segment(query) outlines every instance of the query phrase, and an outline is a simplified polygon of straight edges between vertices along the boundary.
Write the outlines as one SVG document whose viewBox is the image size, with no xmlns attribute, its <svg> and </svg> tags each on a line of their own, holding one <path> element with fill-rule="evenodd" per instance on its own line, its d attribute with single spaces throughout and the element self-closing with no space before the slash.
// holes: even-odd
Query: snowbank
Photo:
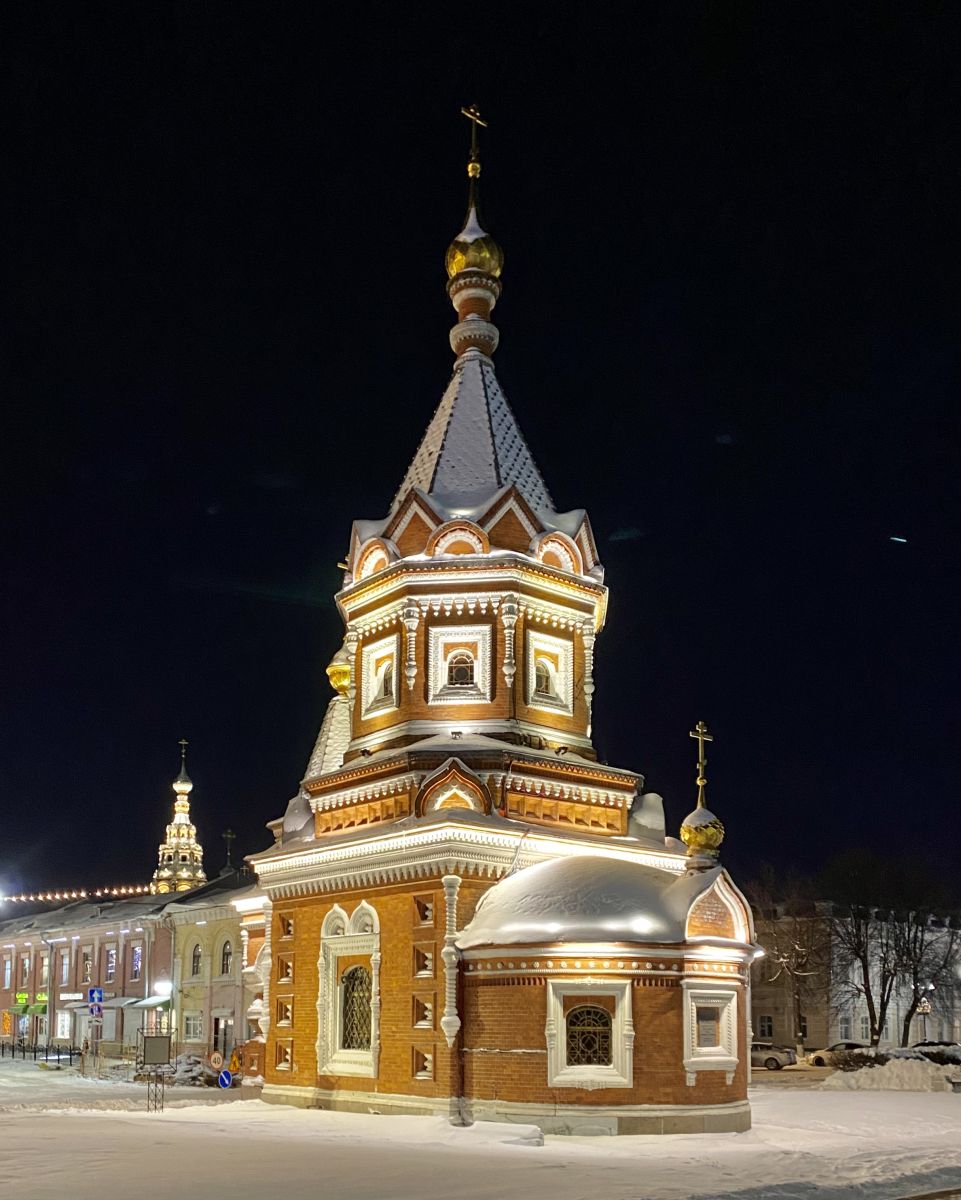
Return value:
<svg viewBox="0 0 961 1200">
<path fill-rule="evenodd" d="M 820 1088 L 828 1090 L 852 1091 L 948 1091 L 950 1086 L 946 1081 L 947 1077 L 957 1077 L 957 1070 L 930 1062 L 919 1055 L 909 1057 L 905 1055 L 892 1058 L 881 1066 L 866 1067 L 853 1071 L 838 1071 L 824 1081 Z"/>
</svg>

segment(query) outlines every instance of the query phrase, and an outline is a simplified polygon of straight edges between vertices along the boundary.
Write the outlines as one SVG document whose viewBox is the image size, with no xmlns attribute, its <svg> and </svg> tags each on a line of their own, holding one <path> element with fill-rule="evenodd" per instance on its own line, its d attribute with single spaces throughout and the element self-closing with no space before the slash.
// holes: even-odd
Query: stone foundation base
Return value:
<svg viewBox="0 0 961 1200">
<path fill-rule="evenodd" d="M 742 1132 L 751 1128 L 751 1108 L 747 1100 L 717 1105 L 627 1105 L 623 1106 L 553 1105 L 465 1099 L 425 1097 L 268 1084 L 263 1089 L 262 1100 L 306 1108 L 363 1113 L 445 1116 L 458 1124 L 487 1120 L 538 1126 L 544 1133 L 576 1136 Z"/>
<path fill-rule="evenodd" d="M 743 1132 L 751 1128 L 751 1108 L 747 1100 L 715 1105 L 627 1105 L 623 1106 L 553 1105 L 465 1100 L 465 1116 L 472 1121 L 486 1120 L 536 1125 L 545 1133 L 577 1136 Z"/>
</svg>

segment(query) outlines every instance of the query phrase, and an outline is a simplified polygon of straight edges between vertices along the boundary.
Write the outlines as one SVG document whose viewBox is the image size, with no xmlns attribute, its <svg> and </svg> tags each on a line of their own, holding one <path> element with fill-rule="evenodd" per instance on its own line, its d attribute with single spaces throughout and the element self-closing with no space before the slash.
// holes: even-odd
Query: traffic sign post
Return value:
<svg viewBox="0 0 961 1200">
<path fill-rule="evenodd" d="M 218 1078 L 218 1086 L 223 1089 L 230 1088 L 233 1078 L 231 1073 L 227 1068 L 220 1071 Z"/>
<path fill-rule="evenodd" d="M 96 1004 L 102 1005 L 104 997 L 103 994 L 103 989 L 100 987 L 92 987 L 88 989 L 88 1001 L 91 1005 Z"/>
<path fill-rule="evenodd" d="M 102 1018 L 103 1014 L 103 1007 L 101 1003 L 89 1003 L 89 1014 L 91 1018 Z"/>
<path fill-rule="evenodd" d="M 224 1055 L 218 1051 L 214 1051 L 210 1054 L 209 1059 L 210 1065 L 213 1070 L 219 1072 L 224 1065 Z"/>
</svg>

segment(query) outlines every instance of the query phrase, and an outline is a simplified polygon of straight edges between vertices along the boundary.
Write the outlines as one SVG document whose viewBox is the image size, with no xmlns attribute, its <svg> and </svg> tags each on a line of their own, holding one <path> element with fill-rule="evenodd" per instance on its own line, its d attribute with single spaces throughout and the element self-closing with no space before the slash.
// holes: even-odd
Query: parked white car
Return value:
<svg viewBox="0 0 961 1200">
<path fill-rule="evenodd" d="M 777 1046 L 771 1043 L 761 1042 L 753 1042 L 751 1046 L 751 1067 L 764 1067 L 769 1070 L 778 1070 L 786 1066 L 796 1064 L 797 1060 L 796 1053 L 793 1049 Z"/>
<path fill-rule="evenodd" d="M 806 1060 L 809 1065 L 819 1067 L 835 1065 L 835 1055 L 839 1052 L 866 1049 L 866 1044 L 852 1041 L 842 1041 L 823 1049 L 812 1051 L 806 1055 Z"/>
</svg>

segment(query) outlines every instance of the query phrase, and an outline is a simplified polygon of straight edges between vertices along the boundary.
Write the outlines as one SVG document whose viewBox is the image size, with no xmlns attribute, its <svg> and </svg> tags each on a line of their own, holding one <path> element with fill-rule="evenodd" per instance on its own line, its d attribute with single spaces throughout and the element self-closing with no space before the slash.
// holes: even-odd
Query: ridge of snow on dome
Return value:
<svg viewBox="0 0 961 1200">
<path fill-rule="evenodd" d="M 412 486 L 419 488 L 429 495 L 434 492 L 467 495 L 493 492 L 514 483 L 532 508 L 554 510 L 552 499 L 498 381 L 491 361 L 476 351 L 467 351 L 455 365 L 454 373 L 391 506 L 392 513 Z"/>
<path fill-rule="evenodd" d="M 695 899 L 715 882 L 722 869 L 679 875 L 644 864 L 596 855 L 580 855 L 532 865 L 498 882 L 481 898 L 473 918 L 456 939 L 461 950 L 483 946 L 567 942 L 684 943 L 687 915 Z"/>
</svg>

